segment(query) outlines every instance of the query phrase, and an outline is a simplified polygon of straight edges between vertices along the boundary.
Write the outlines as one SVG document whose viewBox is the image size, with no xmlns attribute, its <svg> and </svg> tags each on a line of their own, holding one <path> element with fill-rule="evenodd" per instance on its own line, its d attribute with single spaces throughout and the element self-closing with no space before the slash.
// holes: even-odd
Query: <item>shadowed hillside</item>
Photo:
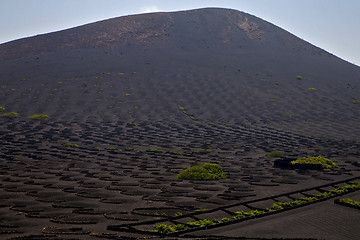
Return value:
<svg viewBox="0 0 360 240">
<path fill-rule="evenodd" d="M 0 206 L 0 237 L 30 236 L 55 239 L 78 238 L 83 239 L 141 237 L 143 233 L 127 233 L 135 230 L 129 224 L 151 227 L 146 221 L 164 219 L 178 213 L 190 215 L 205 208 L 204 218 L 221 218 L 236 211 L 235 206 L 248 209 L 267 209 L 271 201 L 286 201 L 313 194 L 313 186 L 325 185 L 315 190 L 320 192 L 358 177 L 359 166 L 360 68 L 300 39 L 284 30 L 256 17 L 236 10 L 209 8 L 181 12 L 145 14 L 115 18 L 53 33 L 18 40 L 0 45 Z M 358 223 L 341 224 L 344 216 L 359 217 L 358 213 L 343 213 L 331 200 L 323 202 L 333 210 L 319 212 L 315 219 L 327 219 L 323 222 L 313 221 L 314 229 L 324 229 L 325 235 L 307 231 L 306 222 L 314 220 L 309 214 L 303 214 L 304 222 L 296 222 L 297 231 L 289 231 L 279 218 L 282 227 L 278 232 L 264 230 L 262 235 L 250 229 L 244 236 L 236 227 L 210 232 L 215 235 L 275 238 L 299 238 L 335 236 L 338 240 L 350 234 L 359 240 Z M 200 182 L 176 179 L 179 170 L 206 162 L 220 164 L 228 177 L 215 182 Z M 283 163 L 307 156 L 323 156 L 336 161 L 337 169 L 293 169 Z M 273 151 L 281 151 L 281 156 L 271 158 L 266 155 Z M 285 222 L 292 217 L 284 213 Z M 251 201 L 247 206 L 243 201 Z"/>
</svg>

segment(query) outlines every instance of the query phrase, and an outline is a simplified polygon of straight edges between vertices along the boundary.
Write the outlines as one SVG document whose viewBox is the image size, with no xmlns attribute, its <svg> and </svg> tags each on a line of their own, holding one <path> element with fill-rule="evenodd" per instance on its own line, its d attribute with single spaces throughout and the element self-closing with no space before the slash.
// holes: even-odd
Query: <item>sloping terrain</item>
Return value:
<svg viewBox="0 0 360 240">
<path fill-rule="evenodd" d="M 0 106 L 5 108 L 4 112 L 18 112 L 20 117 L 13 119 L 0 117 L 0 192 L 0 234 L 6 238 L 34 235 L 58 239 L 77 238 L 82 239 L 137 237 L 141 235 L 109 230 L 108 226 L 157 219 L 163 211 L 188 213 L 198 209 L 211 209 L 303 189 L 359 176 L 359 162 L 360 68 L 344 61 L 259 18 L 234 10 L 212 8 L 170 13 L 156 13 L 116 18 L 54 33 L 19 40 L 0 45 Z M 341 168 L 330 170 L 304 170 L 284 169 L 274 166 L 274 159 L 265 156 L 275 150 L 283 152 L 285 158 L 322 155 L 335 160 Z M 229 177 L 216 182 L 195 182 L 175 179 L 179 170 L 204 162 L 220 164 Z M 34 114 L 45 114 L 50 117 L 44 121 L 31 120 L 27 117 Z M 293 235 L 285 231 L 283 237 L 318 237 L 323 235 Z M 260 237 L 246 232 L 245 237 Z M 282 232 L 278 232 L 272 236 L 280 237 Z"/>
</svg>

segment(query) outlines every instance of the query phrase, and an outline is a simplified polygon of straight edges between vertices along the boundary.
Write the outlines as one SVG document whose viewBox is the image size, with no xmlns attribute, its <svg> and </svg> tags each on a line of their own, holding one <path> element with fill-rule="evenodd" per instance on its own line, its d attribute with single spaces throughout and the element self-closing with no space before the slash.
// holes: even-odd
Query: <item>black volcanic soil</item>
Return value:
<svg viewBox="0 0 360 240">
<path fill-rule="evenodd" d="M 109 230 L 108 226 L 159 219 L 155 212 L 173 214 L 177 212 L 190 213 L 197 209 L 211 209 L 322 185 L 359 176 L 359 121 L 360 105 L 352 102 L 360 99 L 360 69 L 260 19 L 238 11 L 222 9 L 201 9 L 185 12 L 149 14 L 117 18 L 55 33 L 20 40 L 0 45 L 0 106 L 21 115 L 15 119 L 0 118 L 0 239 L 118 239 L 144 237 L 140 234 Z M 359 233 L 350 229 L 357 229 L 356 221 L 348 221 L 346 227 L 333 229 L 324 226 L 340 226 L 348 216 L 358 220 L 358 211 L 333 204 L 333 199 L 322 203 L 210 231 L 198 231 L 193 238 L 213 235 L 235 237 L 275 239 L 280 238 L 359 239 Z M 332 170 L 300 170 L 274 167 L 274 159 L 265 156 L 274 150 L 283 151 L 285 158 L 322 155 L 336 161 L 340 168 Z M 214 182 L 196 182 L 176 179 L 177 171 L 206 161 L 221 165 L 229 178 Z M 50 119 L 43 121 L 27 119 L 31 114 L 48 114 Z M 63 147 L 63 143 L 74 143 L 79 147 Z M 289 221 L 297 227 L 289 228 L 283 226 Z M 260 201 L 255 207 L 268 204 Z M 271 231 L 279 223 L 281 228 Z M 314 223 L 310 229 L 306 222 Z M 351 194 L 355 200 L 359 194 Z"/>
</svg>

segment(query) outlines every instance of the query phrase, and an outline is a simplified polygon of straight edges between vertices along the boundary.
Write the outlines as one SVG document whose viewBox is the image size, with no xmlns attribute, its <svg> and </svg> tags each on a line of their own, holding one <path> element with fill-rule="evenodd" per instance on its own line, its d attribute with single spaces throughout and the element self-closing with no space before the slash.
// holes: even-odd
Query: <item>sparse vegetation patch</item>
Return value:
<svg viewBox="0 0 360 240">
<path fill-rule="evenodd" d="M 0 112 L 5 111 L 5 107 L 0 107 Z"/>
<path fill-rule="evenodd" d="M 192 115 L 188 113 L 184 107 L 179 106 L 179 109 L 192 120 L 195 121 L 197 121 L 197 119 Z"/>
<path fill-rule="evenodd" d="M 218 180 L 227 178 L 227 176 L 219 165 L 215 164 L 208 163 L 204 163 L 199 165 L 193 166 L 187 169 L 183 170 L 180 171 L 177 177 L 179 179 L 190 180 L 205 181 L 214 180 Z"/>
<path fill-rule="evenodd" d="M 274 151 L 269 153 L 268 152 L 267 157 L 272 158 L 276 158 L 284 156 L 282 155 L 284 154 L 280 151 Z"/>
<path fill-rule="evenodd" d="M 71 143 L 65 143 L 61 145 L 64 147 L 70 147 L 75 148 L 79 147 L 79 145 Z"/>
<path fill-rule="evenodd" d="M 13 119 L 19 117 L 19 114 L 16 112 L 7 112 L 9 113 L 4 113 L 0 115 L 0 117 L 10 118 Z"/>
<path fill-rule="evenodd" d="M 28 117 L 30 118 L 29 119 L 37 120 L 44 121 L 42 120 L 46 120 L 50 117 L 48 115 L 42 114 L 36 114 Z"/>
<path fill-rule="evenodd" d="M 147 152 L 161 153 L 164 153 L 166 151 L 159 149 L 148 149 Z"/>
</svg>

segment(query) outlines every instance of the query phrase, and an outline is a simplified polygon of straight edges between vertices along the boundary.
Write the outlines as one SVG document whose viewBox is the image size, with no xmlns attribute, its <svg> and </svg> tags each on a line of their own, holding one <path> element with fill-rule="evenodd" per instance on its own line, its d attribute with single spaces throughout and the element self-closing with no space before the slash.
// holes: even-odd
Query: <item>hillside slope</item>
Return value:
<svg viewBox="0 0 360 240">
<path fill-rule="evenodd" d="M 115 18 L 62 31 L 19 40 L 0 45 L 0 113 L 19 112 L 18 118 L 0 117 L 0 239 L 145 239 L 155 232 L 131 233 L 136 230 L 154 230 L 153 224 L 162 222 L 167 224 L 173 221 L 169 216 L 181 216 L 176 221 L 185 223 L 196 219 L 185 214 L 197 214 L 202 219 L 231 219 L 237 210 L 269 209 L 276 200 L 287 202 L 327 191 L 359 179 L 360 133 L 360 68 L 338 58 L 259 18 L 235 10 L 211 8 L 169 13 L 155 13 Z M 238 237 L 276 239 L 305 239 L 314 238 L 359 239 L 356 210 L 335 205 L 332 199 L 301 208 L 291 209 L 222 227 L 193 231 L 200 238 L 214 233 L 220 239 Z M 177 179 L 178 171 L 206 162 L 219 164 L 228 177 L 219 181 L 200 182 Z M 290 161 L 305 156 L 323 156 L 336 162 L 339 168 L 329 169 L 296 169 L 289 166 Z M 47 114 L 48 120 L 28 119 L 32 114 Z M 268 153 L 279 150 L 284 157 L 270 158 Z M 355 193 L 351 197 L 359 201 L 359 194 Z"/>
</svg>

